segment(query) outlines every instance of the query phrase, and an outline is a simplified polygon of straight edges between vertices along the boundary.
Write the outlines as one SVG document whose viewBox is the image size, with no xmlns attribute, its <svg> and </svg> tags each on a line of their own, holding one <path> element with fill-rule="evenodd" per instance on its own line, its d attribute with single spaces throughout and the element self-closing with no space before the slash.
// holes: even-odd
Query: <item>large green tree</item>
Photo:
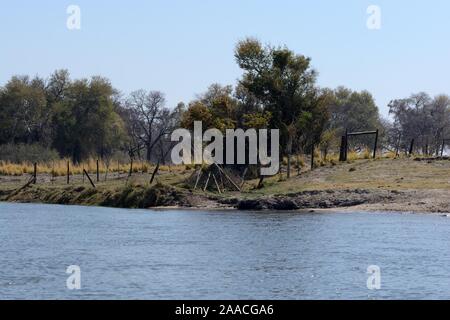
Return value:
<svg viewBox="0 0 450 320">
<path fill-rule="evenodd" d="M 71 82 L 66 90 L 64 99 L 55 103 L 53 122 L 55 129 L 54 145 L 61 155 L 72 157 L 74 162 L 78 162 L 87 157 L 93 155 L 106 156 L 115 148 L 119 146 L 122 137 L 124 133 L 122 120 L 115 111 L 112 98 L 116 92 L 107 79 L 99 77 L 92 77 L 90 80 L 86 79 L 78 80 Z"/>
<path fill-rule="evenodd" d="M 380 130 L 380 135 L 384 135 L 384 127 L 380 118 L 378 108 L 375 103 L 373 96 L 367 91 L 363 91 L 359 92 L 351 90 L 341 86 L 334 90 L 326 89 L 324 91 L 327 97 L 326 102 L 329 115 L 329 119 L 326 123 L 325 129 L 321 137 L 321 144 L 322 151 L 326 154 L 330 148 L 337 149 L 341 140 L 341 136 L 348 132 Z M 367 136 L 360 136 L 352 138 L 350 142 L 352 147 L 362 148 L 368 145 L 373 146 L 373 137 Z"/>
<path fill-rule="evenodd" d="M 38 77 L 31 79 L 27 76 L 18 77 L 14 76 L 0 92 L 0 143 L 35 143 L 37 142 L 48 143 L 48 126 L 51 114 L 51 109 L 47 103 L 46 98 L 44 81 Z"/>
<path fill-rule="evenodd" d="M 338 87 L 336 90 L 332 91 L 332 99 L 330 102 L 329 109 L 331 117 L 329 125 L 331 129 L 334 129 L 338 135 L 342 135 L 346 130 L 351 131 L 355 131 L 374 130 L 380 126 L 380 118 L 378 108 L 375 103 L 373 96 L 367 91 L 360 91 L 362 92 L 353 91 L 344 87 Z"/>
<path fill-rule="evenodd" d="M 288 167 L 290 163 L 290 157 L 294 148 L 313 144 L 315 139 L 320 135 L 326 120 L 327 113 L 324 108 L 322 92 L 316 86 L 316 72 L 311 66 L 309 58 L 294 52 L 285 47 L 264 46 L 257 40 L 250 37 L 236 44 L 235 57 L 238 65 L 245 71 L 240 83 L 252 96 L 257 98 L 262 106 L 263 112 L 270 114 L 269 127 L 280 129 L 281 147 L 284 154 L 288 156 Z"/>
</svg>

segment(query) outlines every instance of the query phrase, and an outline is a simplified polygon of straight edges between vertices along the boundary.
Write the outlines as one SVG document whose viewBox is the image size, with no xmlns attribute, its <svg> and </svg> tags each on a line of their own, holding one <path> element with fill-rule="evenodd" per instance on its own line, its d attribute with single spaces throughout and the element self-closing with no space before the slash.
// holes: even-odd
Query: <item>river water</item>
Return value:
<svg viewBox="0 0 450 320">
<path fill-rule="evenodd" d="M 0 299 L 395 299 L 450 299 L 450 218 L 434 215 L 422 215 L 387 213 L 259 213 L 228 211 L 160 211 L 0 203 Z M 69 290 L 65 283 L 70 275 L 65 273 L 72 264 L 80 267 L 80 290 Z M 369 290 L 367 268 L 373 265 L 378 266 L 381 272 L 372 276 L 380 280 L 379 290 Z"/>
</svg>

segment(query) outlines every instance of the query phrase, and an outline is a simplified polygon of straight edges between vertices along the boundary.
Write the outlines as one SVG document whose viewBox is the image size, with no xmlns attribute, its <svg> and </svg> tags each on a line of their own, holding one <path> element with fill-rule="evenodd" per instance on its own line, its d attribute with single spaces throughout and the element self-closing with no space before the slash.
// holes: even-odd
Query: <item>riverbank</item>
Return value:
<svg viewBox="0 0 450 320">
<path fill-rule="evenodd" d="M 450 161 L 446 159 L 437 160 L 417 161 L 410 159 L 379 159 L 375 160 L 360 160 L 342 164 L 325 166 L 293 176 L 288 180 L 280 176 L 268 178 L 263 189 L 255 188 L 257 181 L 248 181 L 242 192 L 229 192 L 221 194 L 191 190 L 182 182 L 193 172 L 162 174 L 157 178 L 158 182 L 150 186 L 147 181 L 148 175 L 137 176 L 125 183 L 119 179 L 101 183 L 94 189 L 87 184 L 79 182 L 68 186 L 61 183 L 44 183 L 33 185 L 20 189 L 22 180 L 13 182 L 11 177 L 0 176 L 0 201 L 99 206 L 126 208 L 177 207 L 181 208 L 257 210 L 300 210 L 350 208 L 357 210 L 425 212 L 445 213 L 450 212 Z"/>
</svg>

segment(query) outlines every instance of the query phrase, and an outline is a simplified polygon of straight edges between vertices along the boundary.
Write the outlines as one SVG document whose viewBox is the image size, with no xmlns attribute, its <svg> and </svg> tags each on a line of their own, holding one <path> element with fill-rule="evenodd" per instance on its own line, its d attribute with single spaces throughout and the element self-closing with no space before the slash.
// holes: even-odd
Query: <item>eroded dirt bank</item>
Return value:
<svg viewBox="0 0 450 320">
<path fill-rule="evenodd" d="M 114 189 L 95 189 L 81 186 L 75 187 L 55 188 L 32 186 L 19 191 L 1 191 L 0 201 L 77 205 L 87 205 L 126 208 L 143 208 L 166 207 L 205 209 L 271 210 L 281 210 L 286 211 L 316 209 L 351 208 L 358 210 L 425 212 L 445 213 L 450 212 L 450 191 L 444 190 L 404 190 L 400 191 L 392 190 L 347 189 L 343 190 L 304 191 L 282 195 L 254 197 L 250 199 L 240 199 L 236 197 L 220 197 L 216 195 L 197 193 L 161 184 L 152 187 L 132 186 Z"/>
<path fill-rule="evenodd" d="M 23 188 L 26 177 L 0 176 L 0 201 L 34 202 L 58 204 L 107 206 L 111 207 L 132 208 L 176 207 L 206 209 L 271 210 L 294 210 L 350 208 L 352 210 L 363 210 L 450 213 L 450 162 L 447 158 L 422 161 L 406 158 L 404 159 L 389 159 L 361 160 L 316 168 L 314 171 L 306 171 L 287 179 L 281 179 L 277 176 L 266 179 L 263 189 L 256 188 L 258 180 L 246 181 L 244 192 L 228 191 L 222 194 L 199 191 L 190 191 L 184 182 L 192 175 L 192 171 L 167 173 L 161 174 L 156 180 L 160 181 L 149 188 L 148 184 L 149 176 L 145 174 L 135 174 L 131 180 L 112 177 L 107 181 L 96 183 L 97 188 L 92 188 L 87 182 L 83 183 L 81 176 L 70 177 L 72 185 L 68 187 L 63 176 L 52 183 L 47 176 L 40 176 L 37 184 Z"/>
</svg>

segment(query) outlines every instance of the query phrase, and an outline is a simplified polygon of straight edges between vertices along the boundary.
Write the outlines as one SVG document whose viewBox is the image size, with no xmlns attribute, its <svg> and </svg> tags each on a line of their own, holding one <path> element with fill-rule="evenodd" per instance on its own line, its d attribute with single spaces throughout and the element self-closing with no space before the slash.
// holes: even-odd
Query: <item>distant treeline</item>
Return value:
<svg viewBox="0 0 450 320">
<path fill-rule="evenodd" d="M 167 107 L 163 92 L 138 90 L 127 96 L 121 95 L 106 78 L 96 76 L 89 79 L 71 79 L 67 70 L 57 70 L 47 78 L 23 76 L 13 76 L 0 90 L 0 161 L 6 157 L 5 151 L 14 152 L 14 145 L 20 145 L 20 152 L 26 154 L 23 148 L 28 145 L 45 150 L 55 150 L 59 157 L 70 157 L 75 163 L 91 157 L 109 158 L 117 152 L 132 157 L 155 161 L 166 160 L 171 149 L 170 134 L 177 127 L 191 128 L 194 121 L 203 121 L 204 130 L 214 127 L 221 130 L 236 128 L 280 128 L 280 149 L 284 155 L 308 152 L 314 144 L 325 153 L 337 150 L 341 137 L 346 130 L 353 131 L 380 129 L 381 144 L 386 149 L 402 148 L 407 149 L 411 139 L 415 139 L 416 146 L 430 153 L 437 151 L 444 138 L 450 138 L 450 100 L 448 96 L 442 95 L 433 99 L 424 93 L 416 94 L 407 99 L 393 100 L 389 105 L 394 123 L 380 117 L 378 109 L 371 94 L 366 91 L 358 92 L 342 87 L 335 89 L 319 88 L 316 82 L 317 73 L 311 66 L 309 58 L 295 53 L 285 47 L 264 46 L 256 39 L 248 38 L 238 43 L 235 52 L 236 62 L 243 71 L 242 77 L 235 86 L 225 86 L 213 84 L 193 101 Z M 363 138 L 352 142 L 354 147 L 362 147 L 369 141 Z"/>
</svg>

